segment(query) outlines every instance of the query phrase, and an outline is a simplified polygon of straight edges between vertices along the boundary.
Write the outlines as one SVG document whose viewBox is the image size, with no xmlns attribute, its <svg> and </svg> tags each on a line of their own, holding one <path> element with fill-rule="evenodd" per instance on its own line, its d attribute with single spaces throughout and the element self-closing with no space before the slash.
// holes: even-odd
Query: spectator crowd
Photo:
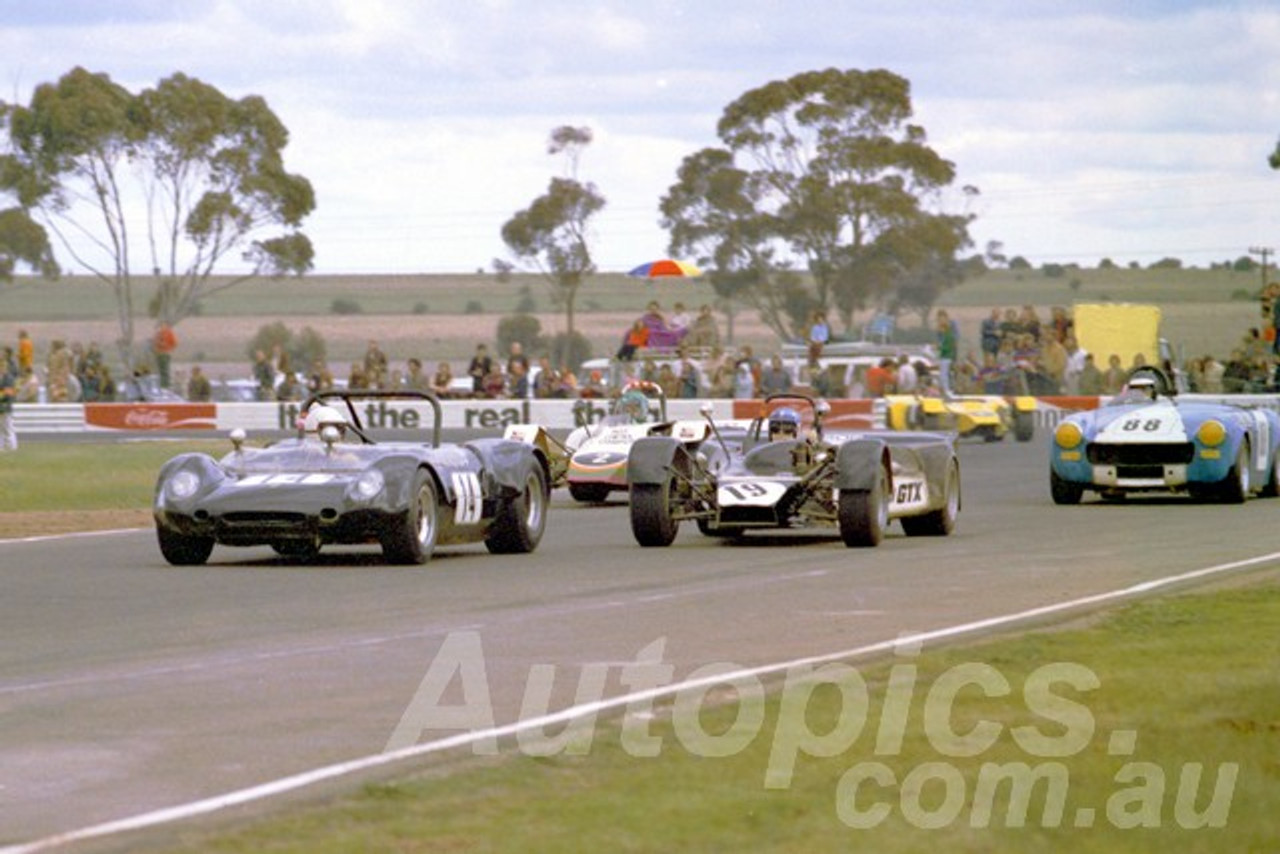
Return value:
<svg viewBox="0 0 1280 854">
<path fill-rule="evenodd" d="M 760 359 L 749 345 L 725 349 L 711 306 L 703 304 L 693 316 L 678 302 L 668 316 L 656 300 L 623 332 L 609 365 L 577 371 L 541 352 L 532 360 L 516 341 L 499 357 L 480 342 L 463 372 L 456 374 L 449 360 L 438 361 L 433 370 L 415 355 L 396 365 L 376 340 L 370 340 L 362 357 L 337 376 L 323 361 L 297 369 L 281 347 L 254 352 L 246 398 L 264 401 L 301 401 L 317 390 L 345 385 L 349 389 L 424 390 L 446 398 L 599 398 L 617 395 L 631 381 L 648 381 L 661 387 L 668 398 L 755 398 L 795 390 L 833 398 L 877 397 L 897 393 L 1111 395 L 1119 392 L 1128 373 L 1142 363 L 1142 356 L 1125 365 L 1118 355 L 1087 353 L 1079 347 L 1069 310 L 1055 306 L 1044 320 L 1033 306 L 993 309 L 980 325 L 976 349 L 960 347 L 958 327 L 943 310 L 936 313 L 936 344 L 929 352 L 856 360 L 824 358 L 832 334 L 824 313 L 815 311 L 807 326 L 802 356 L 785 360 L 779 351 Z M 0 404 L 150 400 L 166 398 L 206 401 L 218 398 L 218 388 L 197 364 L 184 373 L 169 371 L 177 336 L 167 327 L 159 329 L 151 347 L 160 368 L 158 376 L 147 361 L 118 382 L 98 345 L 52 340 L 39 364 L 34 340 L 22 329 L 13 345 L 0 347 L 0 375 L 8 384 L 0 390 Z M 1181 368 L 1190 390 L 1208 393 L 1274 392 L 1279 389 L 1277 331 L 1280 327 L 1280 283 L 1263 292 L 1262 323 L 1246 332 L 1225 363 L 1208 354 L 1189 359 Z"/>
</svg>

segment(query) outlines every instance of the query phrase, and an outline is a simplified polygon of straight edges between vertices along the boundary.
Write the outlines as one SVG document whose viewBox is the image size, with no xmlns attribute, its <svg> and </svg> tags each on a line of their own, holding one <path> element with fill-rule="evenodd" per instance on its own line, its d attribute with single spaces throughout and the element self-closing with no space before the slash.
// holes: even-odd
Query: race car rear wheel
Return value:
<svg viewBox="0 0 1280 854">
<path fill-rule="evenodd" d="M 1019 442 L 1029 442 L 1034 436 L 1034 417 L 1031 412 L 1017 411 L 1013 415 L 1015 439 Z"/>
<path fill-rule="evenodd" d="M 487 549 L 494 554 L 530 553 L 537 548 L 545 529 L 549 490 L 544 472 L 540 464 L 535 462 L 530 464 L 523 482 L 523 489 L 518 495 L 501 500 L 489 535 L 485 542 Z"/>
<path fill-rule="evenodd" d="M 842 540 L 847 547 L 874 547 L 880 543 L 888 523 L 888 514 L 890 502 L 889 487 L 890 481 L 883 465 L 877 465 L 875 482 L 870 490 L 841 490 L 839 495 L 838 520 Z"/>
<path fill-rule="evenodd" d="M 923 515 L 907 517 L 902 517 L 901 521 L 905 533 L 909 536 L 948 536 L 953 532 L 960 507 L 960 482 L 958 465 L 953 461 L 949 467 L 944 488 L 944 502 L 942 507 Z"/>
<path fill-rule="evenodd" d="M 1222 502 L 1235 504 L 1244 503 L 1250 494 L 1251 489 L 1249 459 L 1249 446 L 1247 441 L 1242 441 L 1238 450 L 1235 462 L 1225 478 L 1221 481 L 1219 489 L 1219 497 Z"/>
<path fill-rule="evenodd" d="M 177 566 L 192 566 L 206 564 L 214 545 L 214 539 L 210 537 L 187 535 L 157 525 L 157 534 L 160 551 L 169 564 Z"/>
<path fill-rule="evenodd" d="M 605 484 L 589 483 L 569 483 L 568 487 L 571 497 L 575 500 L 582 503 L 602 503 L 606 501 L 610 491 L 609 486 Z"/>
<path fill-rule="evenodd" d="M 1050 476 L 1051 497 L 1056 505 L 1075 505 L 1081 502 L 1084 491 L 1083 486 L 1061 478 L 1051 467 Z"/>
<path fill-rule="evenodd" d="M 434 480 L 428 471 L 420 468 L 414 474 L 409 507 L 391 528 L 380 537 L 384 556 L 389 564 L 423 564 L 431 557 L 437 541 L 439 504 Z"/>
<path fill-rule="evenodd" d="M 633 484 L 630 494 L 630 511 L 632 531 L 637 542 L 643 547 L 667 547 L 674 541 L 680 524 L 672 515 L 676 485 L 675 476 L 668 475 L 666 482 L 659 484 Z"/>
</svg>

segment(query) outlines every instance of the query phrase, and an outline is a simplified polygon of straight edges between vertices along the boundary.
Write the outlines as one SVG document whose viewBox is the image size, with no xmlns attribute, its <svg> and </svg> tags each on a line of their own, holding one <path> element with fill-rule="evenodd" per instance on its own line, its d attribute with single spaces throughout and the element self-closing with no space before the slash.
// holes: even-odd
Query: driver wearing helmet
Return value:
<svg viewBox="0 0 1280 854">
<path fill-rule="evenodd" d="M 1153 377 L 1144 375 L 1130 377 L 1120 396 L 1125 402 L 1140 402 L 1144 400 L 1155 401 L 1158 396 L 1157 383 Z"/>
<path fill-rule="evenodd" d="M 346 435 L 347 421 L 339 411 L 333 407 L 325 405 L 319 405 L 313 407 L 308 411 L 304 420 L 304 433 L 319 437 L 324 427 L 330 426 L 336 427 L 340 438 Z"/>
<path fill-rule="evenodd" d="M 647 421 L 649 413 L 648 399 L 642 392 L 633 389 L 624 393 L 618 402 L 618 411 L 629 418 L 632 423 L 641 424 Z"/>
<path fill-rule="evenodd" d="M 799 413 L 794 409 L 787 407 L 781 407 L 770 413 L 768 424 L 768 433 L 770 441 L 798 438 L 801 421 Z"/>
</svg>

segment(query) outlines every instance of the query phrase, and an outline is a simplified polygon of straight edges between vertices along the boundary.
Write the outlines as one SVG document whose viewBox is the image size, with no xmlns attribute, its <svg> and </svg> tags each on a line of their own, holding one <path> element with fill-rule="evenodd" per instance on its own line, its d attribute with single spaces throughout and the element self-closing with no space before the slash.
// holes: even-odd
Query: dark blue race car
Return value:
<svg viewBox="0 0 1280 854">
<path fill-rule="evenodd" d="M 154 511 L 160 552 L 171 565 L 204 564 L 216 544 L 231 546 L 269 545 L 279 554 L 300 559 L 313 558 L 325 544 L 377 544 L 391 564 L 421 564 L 428 560 L 437 546 L 483 542 L 493 553 L 523 553 L 535 550 L 545 529 L 549 487 L 547 459 L 540 449 L 520 442 L 488 438 L 457 444 L 440 443 L 441 406 L 435 395 L 419 392 L 359 392 L 322 392 L 303 405 L 307 416 L 296 437 L 262 448 L 245 448 L 243 432 L 231 437 L 235 448 L 221 459 L 198 453 L 179 454 L 161 467 L 155 492 Z M 402 412 L 402 421 L 431 426 L 399 441 L 378 441 L 361 423 L 359 403 L 370 400 Z"/>
</svg>

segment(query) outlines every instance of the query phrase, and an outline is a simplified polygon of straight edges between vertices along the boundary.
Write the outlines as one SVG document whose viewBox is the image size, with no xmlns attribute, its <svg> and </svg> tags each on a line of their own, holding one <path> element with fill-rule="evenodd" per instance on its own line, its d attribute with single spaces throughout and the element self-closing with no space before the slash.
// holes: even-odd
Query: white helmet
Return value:
<svg viewBox="0 0 1280 854">
<path fill-rule="evenodd" d="M 304 422 L 304 430 L 308 433 L 318 433 L 324 425 L 336 425 L 341 431 L 345 431 L 347 424 L 346 420 L 338 410 L 325 404 L 311 408 L 308 412 Z"/>
</svg>

